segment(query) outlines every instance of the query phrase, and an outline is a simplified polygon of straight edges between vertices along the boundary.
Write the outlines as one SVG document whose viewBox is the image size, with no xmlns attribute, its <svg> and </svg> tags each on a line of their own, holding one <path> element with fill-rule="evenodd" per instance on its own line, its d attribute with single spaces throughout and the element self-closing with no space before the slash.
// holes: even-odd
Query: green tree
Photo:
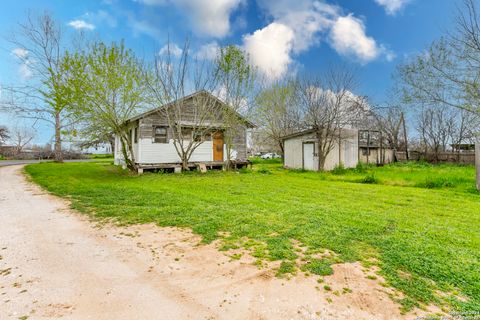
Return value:
<svg viewBox="0 0 480 320">
<path fill-rule="evenodd" d="M 230 45 L 220 49 L 216 62 L 216 76 L 218 80 L 218 95 L 231 109 L 223 113 L 223 122 L 225 127 L 224 134 L 224 140 L 226 148 L 226 168 L 230 170 L 235 144 L 235 138 L 239 133 L 244 124 L 242 119 L 239 115 L 247 116 L 249 112 L 251 104 L 252 90 L 254 86 L 255 75 L 255 71 L 249 63 L 246 54 L 238 46 Z"/>
<path fill-rule="evenodd" d="M 148 96 L 146 92 L 146 83 L 148 74 L 145 70 L 141 61 L 135 57 L 133 52 L 125 47 L 123 43 L 113 43 L 109 45 L 99 42 L 90 46 L 87 51 L 80 54 L 76 54 L 70 57 L 76 63 L 69 63 L 75 75 L 75 81 L 70 87 L 76 94 L 77 110 L 86 121 L 87 127 L 100 129 L 103 135 L 114 134 L 119 140 L 126 167 L 132 171 L 137 170 L 129 124 L 127 120 L 139 112 L 148 102 Z"/>
</svg>

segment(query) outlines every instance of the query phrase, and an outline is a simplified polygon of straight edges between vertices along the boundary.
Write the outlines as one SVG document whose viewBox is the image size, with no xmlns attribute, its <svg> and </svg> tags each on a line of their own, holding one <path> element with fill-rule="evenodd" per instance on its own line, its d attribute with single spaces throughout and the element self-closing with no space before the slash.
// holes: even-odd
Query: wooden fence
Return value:
<svg viewBox="0 0 480 320">
<path fill-rule="evenodd" d="M 416 161 L 423 160 L 434 163 L 447 163 L 470 164 L 475 164 L 475 152 L 464 152 L 460 153 L 452 152 L 442 152 L 437 155 L 437 157 L 432 153 L 426 153 L 415 151 L 409 151 L 408 154 L 409 155 L 408 159 Z M 402 151 L 396 151 L 396 157 L 398 161 L 407 161 L 406 152 Z"/>
</svg>

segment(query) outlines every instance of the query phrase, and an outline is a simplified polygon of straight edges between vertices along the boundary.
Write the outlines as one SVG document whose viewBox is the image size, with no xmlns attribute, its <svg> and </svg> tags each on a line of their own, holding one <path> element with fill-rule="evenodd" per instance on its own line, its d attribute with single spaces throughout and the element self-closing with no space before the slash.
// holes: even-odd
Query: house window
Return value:
<svg viewBox="0 0 480 320">
<path fill-rule="evenodd" d="M 371 154 L 371 150 L 367 148 L 362 148 L 362 155 L 364 156 L 368 156 L 366 155 L 370 156 Z"/>
<path fill-rule="evenodd" d="M 134 130 L 134 143 L 138 143 L 138 127 L 135 127 Z"/>
<path fill-rule="evenodd" d="M 202 134 L 199 132 L 194 132 L 193 135 L 193 141 L 196 142 L 201 142 L 202 140 Z"/>
<path fill-rule="evenodd" d="M 182 128 L 182 139 L 185 141 L 190 141 L 192 138 L 192 129 L 186 128 Z"/>
<path fill-rule="evenodd" d="M 167 143 L 167 127 L 157 126 L 155 127 L 154 128 L 154 143 Z"/>
</svg>

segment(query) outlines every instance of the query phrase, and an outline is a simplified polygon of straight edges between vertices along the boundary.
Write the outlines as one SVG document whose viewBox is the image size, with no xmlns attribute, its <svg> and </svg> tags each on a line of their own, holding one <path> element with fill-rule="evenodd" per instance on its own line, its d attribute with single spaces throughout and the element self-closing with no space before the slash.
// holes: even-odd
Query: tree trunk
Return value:
<svg viewBox="0 0 480 320">
<path fill-rule="evenodd" d="M 61 139 L 61 125 L 60 112 L 56 112 L 55 115 L 55 138 L 54 149 L 55 161 L 60 163 L 63 162 L 62 142 Z"/>
<path fill-rule="evenodd" d="M 326 156 L 322 154 L 324 153 L 319 151 L 318 154 L 318 171 L 322 172 L 326 169 L 324 169 L 325 166 Z"/>
<path fill-rule="evenodd" d="M 476 173 L 476 184 L 477 190 L 479 190 L 480 192 L 480 134 L 478 134 L 476 138 L 475 151 L 475 155 Z"/>
<path fill-rule="evenodd" d="M 133 148 L 130 142 L 128 137 L 124 137 L 123 134 L 120 134 L 120 140 L 122 147 L 122 153 L 124 158 L 125 164 L 129 170 L 133 172 L 137 172 L 137 166 L 136 166 L 134 157 Z"/>
<path fill-rule="evenodd" d="M 284 146 L 283 141 L 281 138 L 278 143 L 279 143 L 279 145 L 281 152 L 282 157 L 284 158 Z"/>
<path fill-rule="evenodd" d="M 401 114 L 402 124 L 403 122 L 403 128 L 404 138 L 405 146 L 406 160 L 409 161 L 408 144 L 408 138 L 406 129 L 406 125 L 405 118 L 403 112 Z"/>
<path fill-rule="evenodd" d="M 187 171 L 189 170 L 188 163 L 188 159 L 186 155 L 183 155 L 182 160 L 182 171 Z"/>
</svg>

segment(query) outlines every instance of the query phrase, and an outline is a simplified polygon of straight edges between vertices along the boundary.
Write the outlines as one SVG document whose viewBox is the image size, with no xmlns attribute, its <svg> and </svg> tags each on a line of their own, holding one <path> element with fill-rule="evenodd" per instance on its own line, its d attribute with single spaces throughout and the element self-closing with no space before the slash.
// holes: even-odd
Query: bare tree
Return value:
<svg viewBox="0 0 480 320">
<path fill-rule="evenodd" d="M 10 137 L 10 133 L 7 127 L 5 126 L 0 126 L 0 145 L 4 144 Z"/>
<path fill-rule="evenodd" d="M 53 125 L 55 130 L 55 161 L 63 162 L 62 149 L 62 130 L 71 125 L 70 110 L 70 97 L 67 88 L 68 74 L 65 70 L 66 66 L 64 58 L 65 50 L 62 31 L 59 25 L 50 14 L 46 13 L 37 17 L 29 14 L 27 21 L 18 25 L 18 32 L 13 34 L 10 41 L 15 47 L 14 52 L 26 74 L 29 78 L 25 85 L 15 86 L 3 85 L 4 92 L 9 93 L 7 98 L 2 100 L 2 105 L 19 116 L 32 119 L 45 121 Z"/>
<path fill-rule="evenodd" d="M 19 155 L 30 142 L 34 139 L 36 134 L 34 129 L 24 126 L 16 126 L 12 129 L 11 134 L 11 136 L 9 140 L 14 147 L 15 151 L 15 155 Z"/>
<path fill-rule="evenodd" d="M 428 154 L 429 150 L 432 153 L 434 162 L 439 162 L 439 153 L 446 151 L 453 132 L 454 122 L 454 118 L 447 107 L 442 107 L 444 108 L 424 106 L 419 115 L 417 123 L 417 130 L 421 136 L 421 141 L 425 147 L 425 154 Z"/>
<path fill-rule="evenodd" d="M 256 107 L 255 114 L 258 122 L 262 124 L 259 130 L 263 132 L 263 136 L 274 143 L 283 156 L 284 152 L 283 137 L 299 130 L 302 126 L 301 111 L 297 106 L 299 97 L 297 93 L 298 85 L 296 81 L 290 80 L 280 80 L 282 81 L 264 83 L 263 87 L 257 95 L 255 101 Z"/>
<path fill-rule="evenodd" d="M 155 55 L 154 76 L 148 83 L 152 99 L 155 105 L 164 107 L 158 109 L 159 116 L 166 121 L 168 128 L 168 133 L 182 164 L 182 170 L 188 170 L 188 163 L 194 151 L 207 139 L 223 129 L 224 105 L 220 100 L 211 94 L 217 87 L 218 79 L 215 74 L 213 65 L 208 61 L 198 60 L 189 53 L 189 41 L 186 40 L 180 57 L 175 56 L 169 42 L 164 52 Z M 200 94 L 187 94 L 192 92 Z"/>
<path fill-rule="evenodd" d="M 364 114 L 365 110 L 365 100 L 354 95 L 351 91 L 355 85 L 355 78 L 352 72 L 344 68 L 331 68 L 322 79 L 314 78 L 305 79 L 300 82 L 300 103 L 304 120 L 305 126 L 315 130 L 318 147 L 317 151 L 318 157 L 318 166 L 319 170 L 324 170 L 325 162 L 327 156 L 333 149 L 337 141 L 341 138 L 342 130 L 356 122 L 356 119 Z"/>
<path fill-rule="evenodd" d="M 374 120 L 374 128 L 381 131 L 381 144 L 385 143 L 385 147 L 387 147 L 394 151 L 394 156 L 396 155 L 396 151 L 405 150 L 407 159 L 408 161 L 408 135 L 405 117 L 405 111 L 399 105 L 390 105 L 385 107 L 378 107 L 373 108 L 367 112 L 373 114 Z"/>
</svg>

